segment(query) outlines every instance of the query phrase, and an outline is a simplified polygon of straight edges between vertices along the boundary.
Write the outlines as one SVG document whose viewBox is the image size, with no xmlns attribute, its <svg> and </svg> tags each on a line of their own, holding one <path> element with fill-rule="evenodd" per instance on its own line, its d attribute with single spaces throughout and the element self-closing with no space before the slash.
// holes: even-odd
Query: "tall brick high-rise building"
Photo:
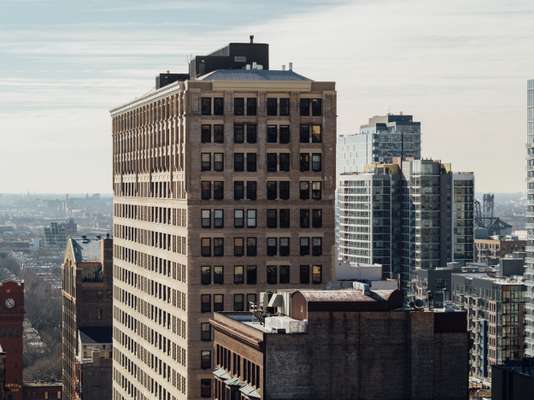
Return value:
<svg viewBox="0 0 534 400">
<path fill-rule="evenodd" d="M 209 319 L 213 311 L 244 311 L 260 292 L 272 288 L 320 288 L 332 277 L 332 249 L 334 245 L 334 211 L 336 124 L 336 95 L 334 82 L 315 82 L 289 69 L 269 70 L 268 45 L 251 43 L 234 43 L 207 56 L 194 57 L 189 74 L 161 74 L 156 81 L 156 90 L 113 110 L 114 266 L 114 338 L 113 399 L 191 399 L 210 398 L 212 390 L 212 335 Z"/>
</svg>

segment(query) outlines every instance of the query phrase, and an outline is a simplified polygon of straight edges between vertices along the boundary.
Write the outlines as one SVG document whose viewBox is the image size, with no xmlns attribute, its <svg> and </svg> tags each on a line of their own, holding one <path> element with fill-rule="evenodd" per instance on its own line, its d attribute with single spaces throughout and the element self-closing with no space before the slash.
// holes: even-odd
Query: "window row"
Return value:
<svg viewBox="0 0 534 400">
<path fill-rule="evenodd" d="M 245 153 L 237 152 L 233 154 L 233 170 L 237 172 L 257 172 L 257 153 Z M 266 160 L 267 172 L 290 172 L 290 153 L 266 153 Z M 211 171 L 220 172 L 224 171 L 224 153 L 220 152 L 208 153 L 210 152 L 201 152 L 201 171 Z M 321 172 L 322 168 L 322 153 L 300 153 L 299 158 L 299 164 L 301 172 L 311 171 L 316 172 Z"/>
<path fill-rule="evenodd" d="M 256 124 L 248 123 L 234 123 L 233 128 L 233 141 L 237 144 L 256 144 L 258 139 L 258 130 Z M 290 125 L 267 125 L 266 136 L 266 142 L 272 144 L 287 144 L 291 142 Z M 220 144 L 225 142 L 225 136 L 224 125 L 220 124 L 203 124 L 201 127 L 201 143 L 218 143 Z M 300 143 L 322 143 L 322 129 L 320 124 L 300 124 Z"/>
<path fill-rule="evenodd" d="M 290 237 L 266 237 L 266 256 L 291 256 L 290 245 Z M 303 256 L 323 256 L 323 237 L 299 237 L 299 248 L 298 255 Z M 234 238 L 233 249 L 233 255 L 236 257 L 241 257 L 245 255 L 245 249 L 247 257 L 254 257 L 258 255 L 258 243 L 257 238 L 253 237 L 247 238 L 245 247 L 245 239 L 241 237 Z M 220 257 L 224 256 L 224 238 L 201 238 L 201 257 Z"/>
<path fill-rule="evenodd" d="M 268 181 L 266 184 L 266 198 L 269 200 L 281 199 L 286 200 L 290 198 L 290 181 Z M 201 200 L 224 200 L 224 181 L 201 181 Z M 302 200 L 322 200 L 322 181 L 299 181 L 299 198 Z M 234 181 L 234 200 L 242 200 L 246 197 L 247 200 L 257 200 L 257 181 Z"/>
<path fill-rule="evenodd" d="M 265 280 L 267 284 L 288 284 L 292 283 L 309 284 L 321 284 L 323 281 L 323 274 L 322 265 L 317 264 L 311 265 L 300 265 L 296 273 L 295 282 L 291 282 L 291 267 L 288 265 L 267 265 L 265 268 Z M 256 285 L 258 281 L 258 269 L 256 265 L 236 265 L 234 267 L 233 284 L 239 284 Z M 201 266 L 201 279 L 202 285 L 220 284 L 224 283 L 224 266 Z M 201 294 L 201 312 L 217 312 L 224 311 L 224 294 Z M 256 304 L 256 294 L 249 294 L 247 297 L 247 308 L 242 307 L 244 299 L 239 296 L 241 301 L 238 302 L 240 306 L 236 309 L 234 300 L 234 307 L 233 311 L 242 311 L 249 310 L 252 304 Z"/>
<path fill-rule="evenodd" d="M 289 116 L 291 112 L 290 101 L 289 97 L 268 97 L 266 101 L 266 114 L 269 116 Z M 233 98 L 233 113 L 237 116 L 253 116 L 257 115 L 258 109 L 258 105 L 257 98 L 253 97 L 248 98 L 238 97 Z M 201 97 L 201 114 L 206 116 L 211 115 L 224 115 L 224 97 Z M 322 116 L 322 98 L 301 98 L 299 102 L 299 112 L 300 116 Z"/>
<path fill-rule="evenodd" d="M 225 228 L 225 214 L 224 209 L 201 209 L 201 227 L 205 229 L 216 228 Z M 291 224 L 290 219 L 290 209 L 266 209 L 266 228 L 289 228 Z M 257 209 L 233 209 L 233 228 L 255 228 L 258 226 L 257 221 Z M 299 209 L 299 226 L 302 228 L 322 228 L 322 209 Z"/>
</svg>

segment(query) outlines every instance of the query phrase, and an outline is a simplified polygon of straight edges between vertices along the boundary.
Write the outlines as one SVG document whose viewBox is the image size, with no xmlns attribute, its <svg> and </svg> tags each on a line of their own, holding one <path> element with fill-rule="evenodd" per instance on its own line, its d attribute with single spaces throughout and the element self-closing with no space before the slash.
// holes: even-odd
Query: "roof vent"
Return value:
<svg viewBox="0 0 534 400">
<path fill-rule="evenodd" d="M 289 62 L 289 70 L 292 71 L 293 69 L 293 62 Z"/>
<path fill-rule="evenodd" d="M 254 39 L 254 35 L 250 35 L 249 37 L 250 41 L 250 44 L 253 44 Z"/>
</svg>

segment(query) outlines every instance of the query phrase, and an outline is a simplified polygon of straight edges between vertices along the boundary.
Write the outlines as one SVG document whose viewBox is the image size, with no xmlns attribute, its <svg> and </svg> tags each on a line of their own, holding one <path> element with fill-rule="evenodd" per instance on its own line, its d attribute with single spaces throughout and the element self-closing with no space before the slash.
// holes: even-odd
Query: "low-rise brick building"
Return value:
<svg viewBox="0 0 534 400">
<path fill-rule="evenodd" d="M 403 300 L 399 290 L 370 291 L 364 284 L 358 289 L 340 290 L 302 290 L 273 295 L 268 305 L 279 308 L 277 315 L 260 312 L 241 312 L 215 313 L 211 322 L 214 329 L 215 377 L 215 399 L 338 399 L 371 399 L 384 400 L 403 399 L 466 400 L 468 393 L 468 338 L 465 313 L 402 309 Z"/>
</svg>

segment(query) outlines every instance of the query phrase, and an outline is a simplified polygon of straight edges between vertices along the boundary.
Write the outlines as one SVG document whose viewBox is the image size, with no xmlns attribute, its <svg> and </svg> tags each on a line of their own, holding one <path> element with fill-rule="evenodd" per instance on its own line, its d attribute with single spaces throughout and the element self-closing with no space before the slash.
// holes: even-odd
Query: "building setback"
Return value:
<svg viewBox="0 0 534 400">
<path fill-rule="evenodd" d="M 332 248 L 334 244 L 334 209 L 336 130 L 336 95 L 334 82 L 314 82 L 290 70 L 269 70 L 265 44 L 247 43 L 229 46 L 204 57 L 196 57 L 189 76 L 159 77 L 160 89 L 111 111 L 113 122 L 114 252 L 114 399 L 191 399 L 210 398 L 212 391 L 212 347 L 209 321 L 212 311 L 234 310 L 243 312 L 266 288 L 303 287 L 321 287 L 332 278 Z"/>
<path fill-rule="evenodd" d="M 340 217 L 339 224 L 339 258 L 344 261 L 384 265 L 385 277 L 400 277 L 402 286 L 409 295 L 416 270 L 444 267 L 451 261 L 466 262 L 473 261 L 473 212 L 474 178 L 473 173 L 452 173 L 450 165 L 432 160 L 411 160 L 396 164 L 370 164 L 366 171 L 360 173 L 342 174 L 340 179 L 339 196 Z"/>
<path fill-rule="evenodd" d="M 525 284 L 516 277 L 493 277 L 485 273 L 452 273 L 451 278 L 451 299 L 454 305 L 467 312 L 468 327 L 473 343 L 470 349 L 470 376 L 477 382 L 487 387 L 491 386 L 491 366 L 501 364 L 508 360 L 516 360 L 522 358 L 524 353 L 524 336 Z"/>
<path fill-rule="evenodd" d="M 63 399 L 68 400 L 100 400 L 111 399 L 111 369 L 112 341 L 111 337 L 112 315 L 112 280 L 113 240 L 109 238 L 83 238 L 68 240 L 62 271 L 62 365 Z"/>
<path fill-rule="evenodd" d="M 528 198 L 527 221 L 526 225 L 528 234 L 526 251 L 527 255 L 526 260 L 525 283 L 527 288 L 526 299 L 526 331 L 525 336 L 526 354 L 531 357 L 534 357 L 534 248 L 533 244 L 534 238 L 534 79 L 528 81 L 527 88 L 528 120 L 527 131 L 528 139 L 527 146 L 528 150 L 527 173 L 527 192 Z"/>
<path fill-rule="evenodd" d="M 399 290 L 370 291 L 364 287 L 354 290 L 302 290 L 289 293 L 289 315 L 262 315 L 257 313 L 215 313 L 212 322 L 215 331 L 214 346 L 216 357 L 216 368 L 213 373 L 216 380 L 215 399 L 264 399 L 325 400 L 329 399 L 348 400 L 368 399 L 393 400 L 403 399 L 466 400 L 468 393 L 468 338 L 465 312 L 438 312 L 401 310 L 402 296 Z"/>
</svg>

